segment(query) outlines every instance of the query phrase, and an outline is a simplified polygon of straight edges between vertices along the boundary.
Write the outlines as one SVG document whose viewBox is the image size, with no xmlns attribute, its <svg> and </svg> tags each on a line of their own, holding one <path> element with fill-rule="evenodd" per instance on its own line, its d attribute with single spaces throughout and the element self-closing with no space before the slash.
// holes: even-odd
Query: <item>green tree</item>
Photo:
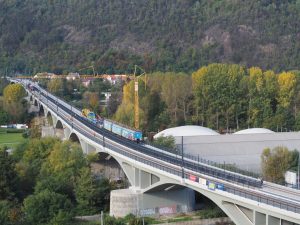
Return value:
<svg viewBox="0 0 300 225">
<path fill-rule="evenodd" d="M 276 77 L 273 71 L 268 71 L 264 72 L 259 68 L 253 67 L 249 69 L 249 96 L 248 119 L 248 125 L 255 127 L 261 127 L 265 126 L 275 129 L 274 125 L 270 119 L 273 117 L 277 106 L 276 101 L 277 84 Z"/>
<path fill-rule="evenodd" d="M 10 202 L 5 200 L 6 201 L 1 200 L 3 201 L 0 200 L 0 224 L 3 225 L 12 225 L 11 221 L 9 217 L 9 213 L 11 209 L 11 207 Z"/>
<path fill-rule="evenodd" d="M 175 149 L 176 145 L 175 142 L 175 138 L 172 136 L 160 136 L 156 138 L 155 138 L 153 142 L 154 144 L 155 145 L 161 147 L 165 147 L 171 149 Z"/>
<path fill-rule="evenodd" d="M 23 216 L 21 211 L 20 206 L 17 202 L 14 201 L 0 200 L 0 224 L 3 225 L 10 225 L 21 224 L 22 219 L 22 215 Z"/>
<path fill-rule="evenodd" d="M 63 195 L 47 190 L 43 191 L 33 195 L 28 196 L 24 201 L 24 206 L 25 220 L 30 224 L 65 224 L 71 220 L 73 215 L 72 209 L 72 205 L 65 195 Z"/>
<path fill-rule="evenodd" d="M 9 123 L 9 116 L 7 112 L 5 111 L 0 110 L 0 125 L 4 125 Z"/>
<path fill-rule="evenodd" d="M 26 195 L 32 193 L 33 189 L 41 170 L 42 165 L 48 157 L 54 146 L 56 142 L 59 142 L 59 140 L 55 138 L 44 138 L 42 139 L 32 139 L 27 143 L 17 148 L 13 155 L 16 158 L 21 160 L 16 164 L 16 170 L 20 178 L 22 189 L 23 195 Z"/>
<path fill-rule="evenodd" d="M 282 184 L 284 184 L 284 178 L 285 172 L 291 168 L 291 163 L 292 163 L 294 159 L 293 157 L 294 153 L 289 151 L 286 147 L 276 147 L 272 149 L 272 150 L 268 148 L 264 150 L 261 156 L 262 167 L 262 171 L 264 179 L 271 182 Z"/>
<path fill-rule="evenodd" d="M 36 187 L 37 192 L 44 189 L 49 189 L 65 195 L 69 197 L 74 203 L 75 201 L 75 187 L 76 181 L 80 174 L 81 169 L 87 167 L 87 162 L 79 145 L 75 143 L 67 142 L 57 142 L 53 147 L 50 154 L 47 158 L 43 163 L 40 172 L 40 178 L 38 183 Z M 57 186 L 54 184 L 58 184 Z M 53 184 L 50 183 L 53 182 Z"/>
<path fill-rule="evenodd" d="M 0 200 L 11 200 L 16 197 L 16 195 L 18 184 L 17 175 L 14 169 L 15 163 L 11 156 L 8 155 L 5 148 L 0 148 Z"/>
<path fill-rule="evenodd" d="M 7 113 L 8 114 L 11 121 L 12 122 L 16 123 L 21 122 L 23 122 L 24 114 L 26 113 L 27 107 L 27 102 L 25 101 L 20 101 L 18 102 L 4 102 L 4 109 Z"/>
<path fill-rule="evenodd" d="M 77 178 L 75 189 L 75 193 L 77 205 L 77 212 L 82 215 L 95 214 L 97 211 L 96 205 L 98 196 L 97 197 L 97 192 L 96 188 L 97 188 L 95 181 L 93 178 L 89 167 L 85 167 L 81 169 L 80 173 L 79 178 Z"/>
<path fill-rule="evenodd" d="M 237 121 L 235 126 L 238 126 L 238 120 L 241 113 L 241 99 L 245 97 L 240 89 L 243 79 L 246 74 L 244 68 L 237 65 L 217 64 L 211 64 L 201 68 L 199 70 L 192 74 L 193 84 L 193 92 L 195 97 L 196 119 L 201 120 L 203 125 L 207 123 L 207 126 L 219 129 L 232 127 L 229 121 Z"/>
<path fill-rule="evenodd" d="M 47 85 L 47 89 L 52 93 L 59 96 L 62 96 L 63 90 L 64 92 L 63 87 L 63 79 L 59 78 L 54 78 L 49 81 Z"/>
</svg>

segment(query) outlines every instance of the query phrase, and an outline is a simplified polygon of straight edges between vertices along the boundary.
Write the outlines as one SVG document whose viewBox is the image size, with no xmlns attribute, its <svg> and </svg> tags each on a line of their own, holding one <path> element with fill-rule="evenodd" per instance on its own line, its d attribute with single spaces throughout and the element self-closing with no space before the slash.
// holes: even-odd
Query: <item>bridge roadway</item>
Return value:
<svg viewBox="0 0 300 225">
<path fill-rule="evenodd" d="M 208 165 L 203 162 L 199 162 L 186 158 L 182 160 L 181 156 L 166 152 L 127 140 L 116 135 L 102 128 L 98 127 L 81 116 L 81 111 L 70 105 L 62 100 L 47 92 L 37 85 L 31 82 L 36 89 L 32 92 L 39 101 L 48 107 L 74 129 L 78 131 L 86 137 L 113 151 L 117 152 L 137 161 L 182 178 L 182 185 L 188 186 L 190 176 L 192 175 L 210 180 L 210 181 L 224 184 L 225 188 L 225 192 L 244 198 L 256 201 L 260 208 L 266 205 L 284 210 L 283 214 L 288 214 L 292 215 L 294 224 L 300 224 L 300 192 L 298 191 L 265 182 L 264 186 L 260 187 L 260 181 L 256 179 L 228 171 Z M 16 81 L 21 82 L 26 88 L 29 81 Z M 280 219 L 280 224 L 284 223 Z M 122 149 L 118 146 L 124 146 Z M 125 149 L 131 149 L 130 152 Z"/>
</svg>

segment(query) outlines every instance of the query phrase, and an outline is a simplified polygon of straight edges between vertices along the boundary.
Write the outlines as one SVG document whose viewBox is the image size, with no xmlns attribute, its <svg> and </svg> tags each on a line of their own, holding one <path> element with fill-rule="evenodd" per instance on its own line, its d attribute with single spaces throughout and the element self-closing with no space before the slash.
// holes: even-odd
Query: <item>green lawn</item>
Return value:
<svg viewBox="0 0 300 225">
<path fill-rule="evenodd" d="M 20 143 L 25 139 L 22 137 L 22 133 L 0 133 L 0 147 L 6 146 L 12 148 L 16 147 L 19 143 Z"/>
</svg>

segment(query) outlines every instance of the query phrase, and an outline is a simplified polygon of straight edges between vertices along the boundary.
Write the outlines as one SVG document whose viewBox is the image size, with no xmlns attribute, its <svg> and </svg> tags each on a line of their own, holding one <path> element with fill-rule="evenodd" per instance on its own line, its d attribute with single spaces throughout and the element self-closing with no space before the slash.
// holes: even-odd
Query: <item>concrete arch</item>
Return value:
<svg viewBox="0 0 300 225">
<path fill-rule="evenodd" d="M 219 198 L 214 194 L 208 191 L 199 188 L 195 188 L 191 186 L 185 184 L 181 184 L 175 183 L 169 182 L 171 183 L 167 183 L 156 186 L 152 189 L 148 189 L 146 193 L 156 192 L 169 190 L 178 188 L 179 187 L 184 187 L 194 191 L 196 193 L 198 193 L 211 201 L 215 204 L 230 218 L 237 224 L 249 225 L 253 225 L 254 219 L 254 214 L 255 212 L 243 206 L 235 204 L 235 203 L 228 201 L 223 201 L 225 200 Z M 238 218 L 238 221 L 235 221 L 235 218 Z"/>
<path fill-rule="evenodd" d="M 58 129 L 63 129 L 64 128 L 62 123 L 61 120 L 57 120 L 56 125 L 55 123 L 55 128 Z"/>
<path fill-rule="evenodd" d="M 53 124 L 53 117 L 50 111 L 48 111 L 46 117 L 47 121 L 50 126 L 53 126 L 54 122 Z"/>
<path fill-rule="evenodd" d="M 36 100 L 38 99 L 34 99 L 34 106 L 38 107 L 39 105 L 38 101 Z"/>
<path fill-rule="evenodd" d="M 62 140 L 65 139 L 64 130 L 63 124 L 62 124 L 61 120 L 57 120 L 57 121 L 54 128 L 55 128 L 55 136 Z"/>
<path fill-rule="evenodd" d="M 81 144 L 79 137 L 78 138 L 77 134 L 73 133 L 71 133 L 69 139 L 71 142 L 76 142 L 80 144 Z"/>
<path fill-rule="evenodd" d="M 104 152 L 97 152 L 98 156 L 99 156 L 97 161 L 100 165 L 104 166 L 103 172 L 105 177 L 110 179 L 111 180 L 120 180 L 120 179 L 124 180 L 129 181 L 127 176 L 126 173 L 126 172 L 122 166 L 122 162 L 121 164 L 116 158 L 109 154 Z"/>
<path fill-rule="evenodd" d="M 41 104 L 40 103 L 39 112 L 39 116 L 45 116 L 43 117 L 47 116 L 45 114 L 45 110 L 43 105 Z"/>
<path fill-rule="evenodd" d="M 66 135 L 66 139 L 72 142 L 77 143 L 80 145 L 82 150 L 84 154 L 89 154 L 89 147 L 91 147 L 88 143 L 83 140 L 74 132 L 70 132 L 70 133 L 67 137 Z"/>
</svg>

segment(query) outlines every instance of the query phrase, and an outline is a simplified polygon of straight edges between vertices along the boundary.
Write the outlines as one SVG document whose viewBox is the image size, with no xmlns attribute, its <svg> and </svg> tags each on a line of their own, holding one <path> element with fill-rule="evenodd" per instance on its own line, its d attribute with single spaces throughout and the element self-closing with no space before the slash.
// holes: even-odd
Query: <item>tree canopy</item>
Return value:
<svg viewBox="0 0 300 225">
<path fill-rule="evenodd" d="M 299 2 L 295 0 L 285 1 L 255 0 L 250 2 L 241 0 L 229 1 L 225 0 L 213 1 L 187 0 L 189 1 L 175 0 L 168 2 L 161 0 L 129 0 L 113 2 L 109 0 L 91 0 L 87 3 L 80 0 L 62 2 L 58 0 L 28 0 L 21 3 L 15 0 L 1 2 L 0 14 L 2 18 L 0 28 L 0 73 L 5 74 L 12 74 L 17 73 L 30 74 L 45 71 L 57 73 L 65 73 L 79 71 L 83 73 L 93 74 L 92 65 L 98 73 L 128 73 L 133 71 L 135 64 L 140 65 L 148 72 L 163 71 L 190 72 L 210 63 L 219 62 L 236 63 L 245 65 L 250 67 L 256 65 L 264 69 L 272 69 L 276 71 L 285 70 L 299 69 L 300 50 L 299 37 Z"/>
</svg>

